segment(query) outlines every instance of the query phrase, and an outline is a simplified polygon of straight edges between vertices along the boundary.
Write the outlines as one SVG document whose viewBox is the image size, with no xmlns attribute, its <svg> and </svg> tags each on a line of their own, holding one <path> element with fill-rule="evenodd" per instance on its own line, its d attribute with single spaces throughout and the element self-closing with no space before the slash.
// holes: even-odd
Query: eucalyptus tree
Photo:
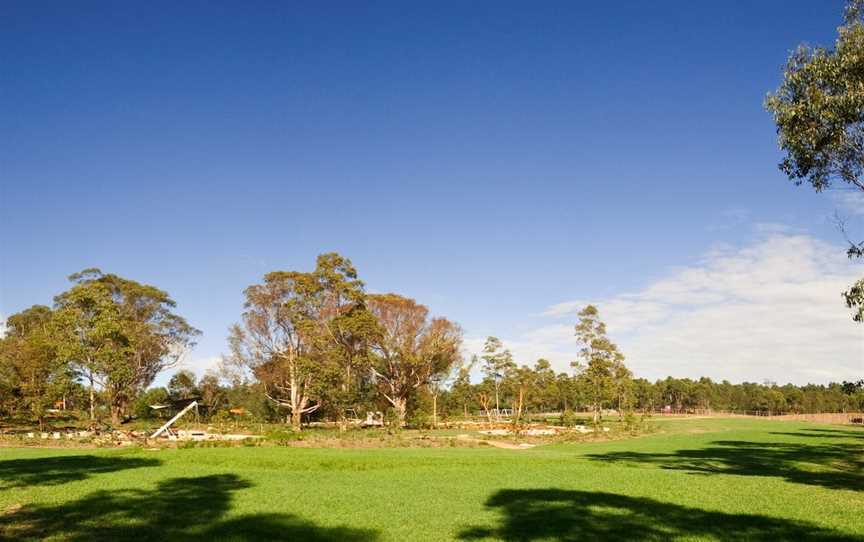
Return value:
<svg viewBox="0 0 864 542">
<path fill-rule="evenodd" d="M 243 292 L 246 298 L 241 324 L 236 324 L 231 328 L 228 339 L 230 351 L 224 362 L 248 369 L 263 386 L 265 395 L 276 404 L 288 410 L 287 421 L 296 429 L 300 428 L 303 415 L 313 412 L 320 407 L 320 370 L 316 365 L 313 346 L 314 340 L 310 335 L 311 326 L 307 319 L 308 308 L 312 303 L 314 277 L 307 273 L 293 272 L 272 272 L 265 275 L 263 283 L 250 286 Z"/>
<path fill-rule="evenodd" d="M 767 97 L 766 107 L 773 114 L 779 138 L 779 145 L 786 155 L 778 166 L 797 185 L 809 183 L 818 193 L 835 185 L 858 193 L 850 199 L 854 202 L 864 201 L 864 24 L 862 20 L 864 0 L 852 0 L 847 5 L 845 20 L 838 30 L 838 37 L 832 49 L 802 45 L 791 54 L 784 71 L 784 78 L 778 89 Z M 853 320 L 860 322 L 864 321 L 864 278 L 855 283 L 843 294 L 848 307 L 853 310 Z M 864 242 L 850 242 L 849 258 L 864 257 Z"/>
<path fill-rule="evenodd" d="M 224 405 L 226 397 L 224 388 L 220 385 L 219 378 L 214 374 L 207 373 L 201 378 L 197 385 L 201 398 L 201 402 L 207 409 L 210 415 Z"/>
<path fill-rule="evenodd" d="M 400 424 L 404 424 L 409 399 L 422 387 L 428 387 L 436 379 L 449 373 L 461 360 L 462 332 L 458 325 L 442 317 L 430 318 L 428 308 L 414 300 L 391 293 L 370 295 L 368 299 L 368 308 L 377 319 L 378 329 L 369 342 L 372 359 L 371 369 L 381 394 L 393 408 Z"/>
<path fill-rule="evenodd" d="M 152 383 L 158 373 L 176 364 L 194 343 L 193 338 L 201 333 L 175 312 L 176 302 L 163 290 L 112 274 L 106 274 L 97 269 L 88 269 L 69 277 L 74 287 L 55 298 L 55 342 L 59 356 L 84 374 L 90 385 L 90 416 L 94 417 L 94 388 L 97 384 L 107 395 L 112 423 L 117 424 L 126 413 L 135 397 Z"/>
<path fill-rule="evenodd" d="M 575 327 L 575 335 L 581 347 L 579 354 L 579 361 L 573 362 L 573 366 L 579 372 L 578 377 L 583 384 L 591 404 L 594 424 L 600 423 L 603 405 L 613 399 L 626 383 L 629 373 L 623 363 L 624 357 L 615 344 L 607 337 L 605 324 L 600 320 L 598 308 L 589 304 L 578 313 L 579 321 Z"/>
<path fill-rule="evenodd" d="M 513 356 L 509 349 L 504 348 L 502 342 L 497 337 L 489 336 L 485 341 L 481 357 L 483 361 L 481 368 L 485 378 L 493 384 L 494 390 L 494 395 L 496 419 L 500 419 L 500 399 L 502 383 L 509 372 L 516 368 L 516 364 L 513 360 Z"/>
<path fill-rule="evenodd" d="M 559 385 L 556 374 L 548 360 L 541 358 L 536 361 L 533 370 L 535 391 L 530 398 L 529 404 L 537 410 L 557 410 L 560 396 L 558 389 Z"/>
<path fill-rule="evenodd" d="M 307 318 L 311 322 L 310 333 L 317 355 L 327 361 L 321 365 L 328 369 L 327 384 L 322 390 L 333 414 L 340 419 L 344 418 L 346 410 L 350 408 L 357 410 L 364 401 L 371 385 L 370 372 L 369 339 L 377 329 L 377 320 L 367 308 L 364 282 L 359 279 L 357 271 L 350 260 L 335 253 L 326 253 L 318 257 L 313 275 L 316 288 Z"/>
<path fill-rule="evenodd" d="M 458 371 L 454 377 L 449 390 L 449 398 L 452 404 L 461 407 L 460 411 L 463 417 L 467 419 L 469 415 L 469 407 L 472 403 L 475 395 L 474 390 L 470 381 L 470 374 L 472 369 L 476 364 L 478 360 L 477 355 L 471 357 L 470 362 L 459 365 Z"/>
<path fill-rule="evenodd" d="M 9 406 L 24 410 L 42 426 L 46 411 L 52 407 L 55 400 L 63 396 L 71 384 L 73 376 L 66 365 L 59 361 L 51 335 L 53 313 L 49 307 L 42 305 L 35 305 L 19 313 L 11 316 L 6 320 L 6 334 L 0 341 L 0 373 L 3 377 L 5 398 L 18 403 Z"/>
<path fill-rule="evenodd" d="M 172 376 L 168 383 L 168 391 L 172 399 L 187 400 L 199 396 L 200 392 L 196 384 L 195 374 L 189 370 L 180 370 Z"/>
<path fill-rule="evenodd" d="M 511 398 L 512 419 L 513 423 L 518 424 L 521 420 L 527 404 L 537 391 L 538 374 L 531 368 L 526 366 L 512 368 L 507 371 L 505 383 Z"/>
<path fill-rule="evenodd" d="M 296 429 L 300 428 L 303 416 L 319 410 L 327 401 L 338 406 L 349 400 L 353 382 L 360 378 L 367 359 L 367 337 L 377 324 L 366 308 L 363 285 L 350 261 L 334 253 L 318 256 L 315 270 L 311 272 L 277 271 L 266 274 L 263 283 L 250 286 L 244 292 L 246 299 L 241 323 L 232 327 L 229 336 L 230 353 L 224 363 L 248 370 L 263 386 L 267 397 L 279 406 L 288 409 L 287 421 Z"/>
</svg>

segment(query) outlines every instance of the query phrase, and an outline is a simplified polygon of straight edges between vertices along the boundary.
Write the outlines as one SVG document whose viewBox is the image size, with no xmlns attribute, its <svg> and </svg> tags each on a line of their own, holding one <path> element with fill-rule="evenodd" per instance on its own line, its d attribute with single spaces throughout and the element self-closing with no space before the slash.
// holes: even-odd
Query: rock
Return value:
<svg viewBox="0 0 864 542">
<path fill-rule="evenodd" d="M 524 430 L 524 434 L 530 436 L 543 436 L 554 435 L 558 432 L 554 429 L 529 429 L 525 431 Z"/>
</svg>

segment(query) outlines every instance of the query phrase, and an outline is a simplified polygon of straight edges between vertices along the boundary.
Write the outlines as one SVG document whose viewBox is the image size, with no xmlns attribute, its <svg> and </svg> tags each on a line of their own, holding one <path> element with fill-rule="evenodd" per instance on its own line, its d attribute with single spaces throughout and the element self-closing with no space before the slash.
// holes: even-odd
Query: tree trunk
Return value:
<svg viewBox="0 0 864 542">
<path fill-rule="evenodd" d="M 113 427 L 119 425 L 122 419 L 122 414 L 123 410 L 121 405 L 115 404 L 112 403 L 110 411 L 111 411 L 111 422 Z"/>
<path fill-rule="evenodd" d="M 433 428 L 437 428 L 437 394 L 433 394 L 433 419 L 432 424 Z"/>
<path fill-rule="evenodd" d="M 487 395 L 484 393 L 479 397 L 479 401 L 485 413 L 490 427 L 492 426 L 493 422 L 492 415 L 490 410 L 489 399 Z"/>
<path fill-rule="evenodd" d="M 90 420 L 95 422 L 95 404 L 94 381 L 92 371 L 89 375 L 89 404 Z"/>
<path fill-rule="evenodd" d="M 300 409 L 293 409 L 292 407 L 290 417 L 290 422 L 293 430 L 300 431 L 301 429 L 302 413 Z"/>
<path fill-rule="evenodd" d="M 407 399 L 403 397 L 394 397 L 392 402 L 397 416 L 399 427 L 403 427 L 405 424 L 406 415 L 407 411 Z"/>
<path fill-rule="evenodd" d="M 513 418 L 514 424 L 519 424 L 521 421 L 523 405 L 524 397 L 524 391 L 520 388 L 518 392 L 518 397 L 517 402 L 514 406 Z"/>
</svg>

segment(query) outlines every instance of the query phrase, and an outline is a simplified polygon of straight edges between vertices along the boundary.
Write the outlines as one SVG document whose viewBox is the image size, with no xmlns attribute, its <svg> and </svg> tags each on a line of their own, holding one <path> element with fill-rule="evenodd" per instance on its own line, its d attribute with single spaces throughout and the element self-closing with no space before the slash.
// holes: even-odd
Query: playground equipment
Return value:
<svg viewBox="0 0 864 542">
<path fill-rule="evenodd" d="M 170 428 L 173 424 L 188 412 L 194 408 L 197 410 L 198 405 L 197 401 L 193 401 L 185 407 L 177 414 L 173 417 L 150 436 L 149 438 L 153 439 L 157 437 L 164 432 L 166 432 L 170 435 L 174 435 Z"/>
</svg>

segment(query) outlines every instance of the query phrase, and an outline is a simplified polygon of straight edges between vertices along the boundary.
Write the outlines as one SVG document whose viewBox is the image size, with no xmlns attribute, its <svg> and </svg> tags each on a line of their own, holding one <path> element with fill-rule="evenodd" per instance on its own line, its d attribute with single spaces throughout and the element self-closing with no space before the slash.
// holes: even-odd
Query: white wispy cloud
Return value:
<svg viewBox="0 0 864 542">
<path fill-rule="evenodd" d="M 206 356 L 204 357 L 188 356 L 177 366 L 176 370 L 190 370 L 195 373 L 198 378 L 202 377 L 209 371 L 217 369 L 221 360 L 221 356 Z"/>
<path fill-rule="evenodd" d="M 561 302 L 544 311 L 547 324 L 504 341 L 520 362 L 532 362 L 540 356 L 551 360 L 559 370 L 566 370 L 578 350 L 572 332 L 578 310 L 589 302 L 597 305 L 610 333 L 628 357 L 628 364 L 637 375 L 649 378 L 710 376 L 717 379 L 760 381 L 764 379 L 801 383 L 860 378 L 864 375 L 864 327 L 852 322 L 839 294 L 864 273 L 864 267 L 846 260 L 843 247 L 806 236 L 768 227 L 757 242 L 741 247 L 722 246 L 709 252 L 695 265 L 677 269 L 641 290 L 602 299 L 580 299 Z M 465 346 L 483 341 L 472 338 Z"/>
</svg>

